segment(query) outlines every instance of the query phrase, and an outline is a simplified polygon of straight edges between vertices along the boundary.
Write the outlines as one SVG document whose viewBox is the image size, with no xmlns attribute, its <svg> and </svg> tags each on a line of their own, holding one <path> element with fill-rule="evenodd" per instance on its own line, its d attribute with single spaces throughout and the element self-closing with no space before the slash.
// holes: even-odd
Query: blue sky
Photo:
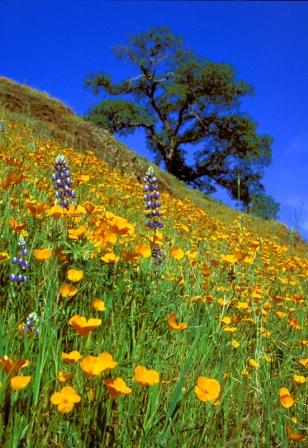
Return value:
<svg viewBox="0 0 308 448">
<path fill-rule="evenodd" d="M 265 172 L 264 182 L 267 190 L 281 205 L 280 220 L 290 227 L 296 227 L 308 240 L 308 88 L 307 84 L 308 62 L 308 2 L 247 2 L 141 1 L 20 1 L 0 1 L 0 75 L 22 82 L 44 91 L 68 104 L 75 112 L 82 114 L 97 100 L 83 88 L 83 82 L 89 73 L 102 70 L 111 73 L 116 81 L 131 76 L 130 68 L 115 59 L 111 49 L 115 44 L 125 43 L 128 35 L 144 31 L 155 25 L 167 25 L 177 34 L 184 38 L 186 46 L 201 55 L 216 62 L 227 62 L 235 67 L 239 79 L 243 79 L 254 86 L 255 95 L 243 101 L 242 107 L 258 124 L 258 131 L 268 133 L 274 137 L 273 154 L 273 163 Z M 143 155 L 150 157 L 142 133 L 121 140 Z M 227 194 L 220 192 L 215 196 L 228 202 Z"/>
</svg>

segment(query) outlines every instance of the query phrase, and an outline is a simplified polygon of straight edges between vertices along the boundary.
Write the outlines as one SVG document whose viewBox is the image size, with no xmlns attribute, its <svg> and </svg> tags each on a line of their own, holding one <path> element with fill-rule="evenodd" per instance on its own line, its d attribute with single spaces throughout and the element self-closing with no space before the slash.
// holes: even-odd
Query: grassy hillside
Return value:
<svg viewBox="0 0 308 448">
<path fill-rule="evenodd" d="M 6 78 L 0 77 L 0 117 L 7 117 L 11 120 L 30 124 L 36 135 L 50 138 L 67 146 L 72 147 L 80 153 L 90 148 L 96 155 L 107 163 L 109 167 L 117 169 L 122 172 L 127 172 L 135 179 L 142 181 L 148 162 L 116 140 L 108 131 L 100 129 L 79 117 L 60 101 L 51 98 L 46 94 L 26 86 L 18 84 Z M 198 206 L 223 223 L 230 224 L 236 217 L 240 218 L 243 225 L 252 230 L 254 234 L 283 243 L 295 253 L 308 255 L 308 247 L 297 234 L 289 231 L 282 223 L 270 222 L 238 212 L 231 208 L 195 190 L 188 189 L 185 184 L 167 173 L 158 170 L 157 175 L 160 183 L 161 189 L 181 199 L 188 199 Z"/>
<path fill-rule="evenodd" d="M 164 228 L 157 230 L 147 228 L 144 213 L 144 188 L 157 183 L 140 183 L 148 164 L 116 142 L 111 136 L 82 121 L 63 105 L 37 92 L 2 79 L 0 84 L 2 129 L 0 135 L 0 226 L 0 405 L 1 411 L 0 446 L 5 448 L 78 447 L 202 448 L 207 447 L 288 447 L 297 442 L 304 447 L 307 430 L 307 314 L 308 270 L 307 247 L 291 235 L 284 226 L 248 217 L 189 190 L 170 176 L 155 170 L 161 194 L 161 207 L 147 199 L 155 210 L 161 209 Z M 61 206 L 55 194 L 65 196 L 69 203 L 67 208 Z M 115 147 L 116 161 L 109 151 L 109 145 Z"/>
</svg>

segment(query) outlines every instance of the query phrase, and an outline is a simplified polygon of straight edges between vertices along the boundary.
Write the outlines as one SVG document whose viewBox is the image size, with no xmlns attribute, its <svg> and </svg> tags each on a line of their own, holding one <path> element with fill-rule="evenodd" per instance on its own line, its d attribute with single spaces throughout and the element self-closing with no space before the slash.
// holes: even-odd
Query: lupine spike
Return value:
<svg viewBox="0 0 308 448">
<path fill-rule="evenodd" d="M 12 264 L 18 267 L 22 272 L 23 273 L 16 273 L 11 274 L 9 278 L 12 282 L 21 283 L 26 283 L 28 279 L 26 275 L 24 275 L 24 272 L 27 271 L 30 266 L 30 262 L 22 258 L 28 255 L 28 251 L 26 247 L 26 243 L 23 237 L 24 236 L 20 236 L 17 244 L 19 248 L 19 254 L 21 255 L 20 257 L 16 257 L 16 256 L 12 258 Z"/>
<path fill-rule="evenodd" d="M 163 221 L 159 219 L 162 214 L 157 208 L 161 207 L 161 202 L 157 200 L 160 198 L 159 187 L 157 183 L 157 179 L 155 176 L 154 170 L 151 165 L 147 170 L 143 180 L 145 184 L 143 190 L 144 194 L 145 208 L 145 217 L 147 218 L 146 227 L 154 231 L 154 234 L 152 250 L 152 258 L 156 264 L 160 264 L 163 260 L 163 256 L 162 251 L 160 245 L 155 243 L 155 233 L 157 229 L 162 229 L 164 225 Z"/>
<path fill-rule="evenodd" d="M 54 183 L 56 202 L 62 207 L 68 209 L 70 204 L 74 204 L 73 200 L 76 196 L 75 192 L 72 188 L 73 184 L 70 177 L 70 171 L 64 156 L 59 154 L 56 158 L 54 166 L 55 170 L 51 177 Z"/>
</svg>

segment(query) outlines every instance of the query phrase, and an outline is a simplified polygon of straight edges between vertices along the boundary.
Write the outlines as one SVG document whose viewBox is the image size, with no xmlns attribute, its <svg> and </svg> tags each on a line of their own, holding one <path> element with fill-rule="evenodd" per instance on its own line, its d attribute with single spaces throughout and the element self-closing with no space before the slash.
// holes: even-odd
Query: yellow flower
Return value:
<svg viewBox="0 0 308 448">
<path fill-rule="evenodd" d="M 106 253 L 103 257 L 102 255 L 101 260 L 108 264 L 115 264 L 119 261 L 120 257 L 115 255 L 113 252 L 108 252 L 110 253 Z"/>
<path fill-rule="evenodd" d="M 82 270 L 70 269 L 69 271 L 68 269 L 67 276 L 68 280 L 69 280 L 74 283 L 76 283 L 83 279 L 84 275 Z"/>
<path fill-rule="evenodd" d="M 295 432 L 289 427 L 287 427 L 286 430 L 288 439 L 295 442 L 304 441 L 305 439 L 305 435 L 301 433 Z"/>
<path fill-rule="evenodd" d="M 303 358 L 298 361 L 300 365 L 301 364 L 304 368 L 308 368 L 308 358 Z"/>
<path fill-rule="evenodd" d="M 105 311 L 105 305 L 104 301 L 97 298 L 94 298 L 92 302 L 92 308 L 97 311 Z"/>
<path fill-rule="evenodd" d="M 232 338 L 231 343 L 232 348 L 236 349 L 240 347 L 240 343 L 234 339 L 233 340 Z"/>
<path fill-rule="evenodd" d="M 0 261 L 2 261 L 6 260 L 10 258 L 8 253 L 6 252 L 0 252 Z"/>
<path fill-rule="evenodd" d="M 195 392 L 200 401 L 213 401 L 217 400 L 219 396 L 221 391 L 221 387 L 219 382 L 215 379 L 208 378 L 203 376 L 199 376 L 197 380 L 197 384 L 195 387 Z"/>
<path fill-rule="evenodd" d="M 35 249 L 33 252 L 34 255 L 37 260 L 41 261 L 45 261 L 49 259 L 51 257 L 52 253 L 49 249 Z"/>
<path fill-rule="evenodd" d="M 126 385 L 125 381 L 121 378 L 117 377 L 118 378 L 109 378 L 103 381 L 103 383 L 106 387 L 109 394 L 113 397 L 117 397 L 122 394 L 128 394 L 132 392 L 132 389 Z"/>
<path fill-rule="evenodd" d="M 96 357 L 94 356 L 88 356 L 84 358 L 80 364 L 81 369 L 89 376 L 95 376 L 99 375 L 116 367 L 118 363 L 114 360 L 111 354 L 105 352 Z"/>
<path fill-rule="evenodd" d="M 57 392 L 52 395 L 50 399 L 51 403 L 58 406 L 58 411 L 62 413 L 68 413 L 72 411 L 75 404 L 80 402 L 81 398 L 77 393 L 73 387 L 69 386 L 66 386 L 62 388 L 60 392 Z"/>
<path fill-rule="evenodd" d="M 72 380 L 74 377 L 74 373 L 72 372 L 68 373 L 62 372 L 64 371 L 59 371 L 57 378 L 61 383 L 65 383 Z"/>
<path fill-rule="evenodd" d="M 6 356 L 0 357 L 0 363 L 3 367 L 4 371 L 7 375 L 14 375 L 14 374 L 19 372 L 22 368 L 26 367 L 29 365 L 29 361 L 25 359 L 17 360 L 15 361 L 5 355 Z"/>
<path fill-rule="evenodd" d="M 229 333 L 233 333 L 237 331 L 237 328 L 235 327 L 231 327 L 227 326 L 223 328 L 223 331 Z"/>
<path fill-rule="evenodd" d="M 182 248 L 178 246 L 174 246 L 173 248 L 172 246 L 171 253 L 170 251 L 172 257 L 178 260 L 179 260 L 183 259 L 185 255 L 184 252 Z"/>
<path fill-rule="evenodd" d="M 136 382 L 140 385 L 145 386 L 149 386 L 154 385 L 159 383 L 160 379 L 160 375 L 158 371 L 154 370 L 147 369 L 144 367 L 140 365 L 139 365 L 135 368 L 134 373 L 134 378 Z"/>
<path fill-rule="evenodd" d="M 70 325 L 82 336 L 87 336 L 94 330 L 99 326 L 100 326 L 102 322 L 101 319 L 89 318 L 91 319 L 86 320 L 86 318 L 82 316 L 76 315 L 74 315 L 69 321 L 69 325 Z"/>
<path fill-rule="evenodd" d="M 280 401 L 281 405 L 285 408 L 289 408 L 293 406 L 295 402 L 288 389 L 283 387 L 279 389 L 279 393 Z"/>
<path fill-rule="evenodd" d="M 248 358 L 248 363 L 251 367 L 256 369 L 257 368 L 259 367 L 259 363 L 255 360 L 250 358 L 249 360 Z"/>
<path fill-rule="evenodd" d="M 77 294 L 78 291 L 76 286 L 67 284 L 62 284 L 60 288 L 60 295 L 64 298 L 70 298 Z"/>
<path fill-rule="evenodd" d="M 138 244 L 137 246 L 136 244 L 135 250 L 138 255 L 144 258 L 147 258 L 151 256 L 151 250 L 150 246 L 149 246 L 142 244 Z"/>
<path fill-rule="evenodd" d="M 12 390 L 20 390 L 25 388 L 29 383 L 31 379 L 31 376 L 15 376 L 10 379 L 10 386 Z"/>
<path fill-rule="evenodd" d="M 68 235 L 69 239 L 73 240 L 77 240 L 81 238 L 85 233 L 87 229 L 84 225 L 81 226 L 75 229 L 69 229 L 68 231 Z"/>
<path fill-rule="evenodd" d="M 74 364 L 79 360 L 81 359 L 81 354 L 77 351 L 73 351 L 69 353 L 62 352 L 62 359 L 68 364 Z"/>
<path fill-rule="evenodd" d="M 185 323 L 176 323 L 176 315 L 173 313 L 168 316 L 168 324 L 169 328 L 178 331 L 182 331 L 186 329 L 187 328 L 187 324 Z"/>
<path fill-rule="evenodd" d="M 305 376 L 301 375 L 294 374 L 293 377 L 294 382 L 298 383 L 299 384 L 303 384 L 307 381 L 306 380 Z"/>
<path fill-rule="evenodd" d="M 220 318 L 220 322 L 225 325 L 229 325 L 231 322 L 231 318 L 227 316 L 222 317 L 224 318 Z"/>
</svg>

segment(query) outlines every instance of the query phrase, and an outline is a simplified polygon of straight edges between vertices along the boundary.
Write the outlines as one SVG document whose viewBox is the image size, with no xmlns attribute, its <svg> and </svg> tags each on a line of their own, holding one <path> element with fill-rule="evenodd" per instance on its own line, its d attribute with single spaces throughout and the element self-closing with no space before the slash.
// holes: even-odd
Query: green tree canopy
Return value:
<svg viewBox="0 0 308 448">
<path fill-rule="evenodd" d="M 115 83 L 107 73 L 94 74 L 87 79 L 86 86 L 92 89 L 95 94 L 104 93 L 104 99 L 90 110 L 87 118 L 116 134 L 125 135 L 133 132 L 138 128 L 144 129 L 148 146 L 155 155 L 155 162 L 163 165 L 171 173 L 188 184 L 207 193 L 215 192 L 217 185 L 226 188 L 232 198 L 238 198 L 238 176 L 241 180 L 240 200 L 247 210 L 253 196 L 263 191 L 264 187 L 261 182 L 264 167 L 270 164 L 272 138 L 266 134 L 257 134 L 257 124 L 244 113 L 240 112 L 240 99 L 253 93 L 253 89 L 244 81 L 236 79 L 236 74 L 231 65 L 224 63 L 215 63 L 201 57 L 193 52 L 185 49 L 181 38 L 174 36 L 167 27 L 155 27 L 144 33 L 131 36 L 127 46 L 119 46 L 115 48 L 116 55 L 122 60 L 134 64 L 136 76 Z"/>
</svg>

